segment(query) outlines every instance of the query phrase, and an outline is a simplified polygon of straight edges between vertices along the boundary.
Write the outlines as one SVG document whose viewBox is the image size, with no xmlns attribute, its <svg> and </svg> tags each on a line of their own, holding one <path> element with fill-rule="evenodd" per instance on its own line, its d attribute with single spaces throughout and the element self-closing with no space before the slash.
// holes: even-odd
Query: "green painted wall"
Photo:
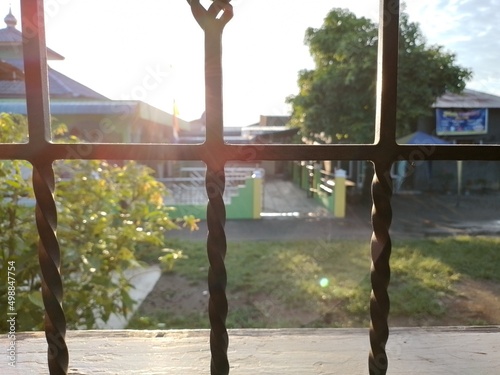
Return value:
<svg viewBox="0 0 500 375">
<path fill-rule="evenodd" d="M 314 174 L 312 180 L 313 186 L 310 186 L 309 171 L 305 165 L 300 165 L 297 163 L 293 163 L 292 177 L 294 182 L 299 186 L 306 191 L 310 189 L 314 191 L 313 198 L 321 204 L 337 217 L 345 217 L 346 196 L 345 177 L 335 178 L 336 187 L 333 190 L 333 194 L 328 193 L 320 188 L 321 182 L 321 173 L 319 169 L 315 168 L 313 171 Z"/>
<path fill-rule="evenodd" d="M 306 166 L 302 166 L 301 164 L 301 188 L 306 191 L 309 190 L 309 172 Z"/>
<path fill-rule="evenodd" d="M 316 200 L 320 203 L 326 208 L 327 208 L 329 212 L 334 212 L 334 197 L 333 195 L 323 191 L 320 190 L 314 195 Z"/>
</svg>

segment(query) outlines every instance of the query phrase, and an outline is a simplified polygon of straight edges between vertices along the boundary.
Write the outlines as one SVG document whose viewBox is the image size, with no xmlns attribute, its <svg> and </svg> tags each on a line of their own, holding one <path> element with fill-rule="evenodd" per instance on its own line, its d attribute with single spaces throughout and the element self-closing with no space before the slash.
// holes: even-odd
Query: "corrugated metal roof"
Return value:
<svg viewBox="0 0 500 375">
<path fill-rule="evenodd" d="M 500 97 L 493 95 L 469 89 L 466 89 L 460 94 L 447 93 L 440 97 L 433 106 L 435 108 L 500 108 Z"/>
<path fill-rule="evenodd" d="M 10 27 L 5 27 L 7 28 L 0 29 L 0 46 L 7 45 L 22 44 L 22 33 L 18 30 L 16 28 Z"/>
<path fill-rule="evenodd" d="M 25 85 L 24 81 L 0 81 L 0 97 L 9 97 L 7 98 L 25 96 Z"/>
<path fill-rule="evenodd" d="M 22 32 L 13 27 L 14 26 L 9 26 L 0 30 L 0 58 L 3 59 L 22 58 L 22 49 L 23 41 Z M 64 60 L 63 56 L 54 51 L 47 47 L 47 60 Z"/>
<path fill-rule="evenodd" d="M 64 75 L 49 67 L 48 71 L 50 96 L 53 98 L 82 98 L 104 100 L 109 100 L 109 99 L 84 85 Z M 0 81 L 0 97 L 10 98 L 13 97 L 25 97 L 25 88 L 24 81 Z M 24 65 L 22 61 L 18 60 L 12 60 L 4 62 L 22 71 L 24 70 Z"/>
</svg>

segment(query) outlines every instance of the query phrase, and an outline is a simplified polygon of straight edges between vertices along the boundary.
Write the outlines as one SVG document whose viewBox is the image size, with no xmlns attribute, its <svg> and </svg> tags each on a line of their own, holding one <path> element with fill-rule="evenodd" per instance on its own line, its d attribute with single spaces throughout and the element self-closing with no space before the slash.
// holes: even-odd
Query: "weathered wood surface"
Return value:
<svg viewBox="0 0 500 375">
<path fill-rule="evenodd" d="M 363 329 L 298 329 L 258 330 L 230 330 L 229 356 L 232 374 L 266 374 L 270 375 L 285 374 L 367 374 L 368 331 Z M 209 332 L 204 330 L 146 331 L 70 331 L 67 335 L 70 357 L 70 374 L 88 375 L 93 374 L 209 374 Z M 500 375 L 500 327 L 433 327 L 429 328 L 406 328 L 392 329 L 388 343 L 389 367 L 388 374 L 429 375 L 437 374 L 486 375 Z M 18 333 L 17 338 L 17 364 L 15 368 L 7 366 L 5 355 L 0 364 L 0 373 L 10 375 L 47 374 L 45 336 L 41 333 Z"/>
</svg>

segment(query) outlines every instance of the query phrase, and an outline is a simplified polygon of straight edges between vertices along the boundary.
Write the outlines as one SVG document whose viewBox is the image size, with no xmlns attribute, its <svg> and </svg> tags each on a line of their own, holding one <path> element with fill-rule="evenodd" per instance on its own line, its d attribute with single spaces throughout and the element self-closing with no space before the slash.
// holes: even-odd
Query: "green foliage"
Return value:
<svg viewBox="0 0 500 375">
<path fill-rule="evenodd" d="M 177 250 L 165 248 L 161 251 L 165 254 L 157 258 L 160 263 L 161 270 L 164 272 L 172 272 L 176 263 L 179 259 L 183 259 L 188 258 L 183 254 L 182 250 Z"/>
<path fill-rule="evenodd" d="M 19 115 L 12 115 L 4 113 L 0 113 L 0 141 L 3 143 L 24 143 L 28 141 L 27 132 L 27 125 L 26 121 L 24 117 Z"/>
<path fill-rule="evenodd" d="M 359 18 L 347 10 L 334 8 L 326 17 L 321 28 L 317 29 L 309 28 L 306 32 L 305 40 L 315 61 L 316 69 L 299 71 L 298 85 L 299 94 L 286 98 L 293 108 L 291 124 L 300 128 L 304 138 L 322 143 L 371 143 L 374 139 L 376 77 L 378 38 L 378 26 L 364 16 Z M 400 21 L 400 40 L 398 78 L 398 101 L 397 106 L 398 134 L 403 135 L 415 130 L 416 124 L 419 118 L 429 116 L 431 105 L 438 97 L 447 91 L 458 92 L 463 90 L 466 82 L 471 76 L 471 72 L 455 64 L 456 56 L 444 50 L 443 46 L 428 46 L 421 32 L 418 24 L 410 22 L 407 14 L 402 13 Z"/>
<path fill-rule="evenodd" d="M 69 328 L 95 328 L 99 321 L 107 321 L 111 313 L 128 314 L 134 303 L 129 294 L 130 287 L 125 274 L 126 269 L 139 265 L 136 254 L 164 248 L 165 232 L 179 227 L 169 216 L 171 208 L 164 206 L 163 201 L 166 191 L 164 185 L 155 180 L 150 169 L 134 162 L 128 162 L 121 166 L 113 165 L 103 161 L 78 161 L 61 161 L 54 163 L 56 182 L 55 196 L 58 213 L 58 235 L 61 251 L 61 272 L 63 276 L 64 295 L 63 304 Z M 16 306 L 18 329 L 23 331 L 42 328 L 43 308 L 40 289 L 41 283 L 37 252 L 38 235 L 34 215 L 34 199 L 31 178 L 31 167 L 26 161 L 0 161 L 0 254 L 2 282 L 0 286 L 0 298 L 5 301 L 7 281 L 3 277 L 9 261 L 16 261 Z M 0 142 L 17 142 L 23 139 L 18 136 L 27 128 L 24 118 L 3 115 L 0 119 Z M 194 229 L 197 221 L 190 217 L 184 223 Z M 6 305 L 2 302 L 1 314 L 5 316 Z M 0 330 L 6 330 L 5 322 L 1 322 Z"/>
</svg>

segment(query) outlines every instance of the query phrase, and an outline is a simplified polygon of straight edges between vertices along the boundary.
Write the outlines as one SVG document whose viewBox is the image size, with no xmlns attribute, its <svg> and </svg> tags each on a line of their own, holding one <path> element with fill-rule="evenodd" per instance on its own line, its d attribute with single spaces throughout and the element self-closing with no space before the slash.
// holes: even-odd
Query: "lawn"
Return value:
<svg viewBox="0 0 500 375">
<path fill-rule="evenodd" d="M 227 291 L 229 303 L 228 328 L 264 327 L 268 328 L 289 327 L 363 327 L 369 324 L 368 302 L 370 293 L 369 273 L 370 261 L 369 245 L 364 241 L 306 241 L 302 242 L 249 242 L 229 243 L 226 264 L 228 275 Z M 391 261 L 391 283 L 389 289 L 391 301 L 391 318 L 399 325 L 421 325 L 454 323 L 466 300 L 470 302 L 477 298 L 475 291 L 466 291 L 470 295 L 464 296 L 463 281 L 469 280 L 486 285 L 496 301 L 478 301 L 477 303 L 500 303 L 500 239 L 488 237 L 450 237 L 433 239 L 397 241 L 393 246 Z M 158 303 L 162 296 L 153 293 L 139 310 L 130 323 L 130 328 L 208 328 L 208 320 L 205 307 L 188 312 L 179 309 L 182 299 L 176 299 L 175 306 L 169 305 L 168 298 Z M 173 248 L 182 250 L 185 258 L 177 260 L 172 272 L 165 274 L 160 281 L 166 283 L 184 280 L 178 291 L 201 293 L 206 287 L 207 262 L 204 243 L 172 241 L 169 245 Z M 500 323 L 489 321 L 500 316 L 488 319 L 476 314 L 464 317 L 464 324 L 481 324 Z M 149 253 L 144 260 L 152 262 L 161 254 Z M 157 307 L 156 312 L 147 306 L 152 303 Z"/>
</svg>

